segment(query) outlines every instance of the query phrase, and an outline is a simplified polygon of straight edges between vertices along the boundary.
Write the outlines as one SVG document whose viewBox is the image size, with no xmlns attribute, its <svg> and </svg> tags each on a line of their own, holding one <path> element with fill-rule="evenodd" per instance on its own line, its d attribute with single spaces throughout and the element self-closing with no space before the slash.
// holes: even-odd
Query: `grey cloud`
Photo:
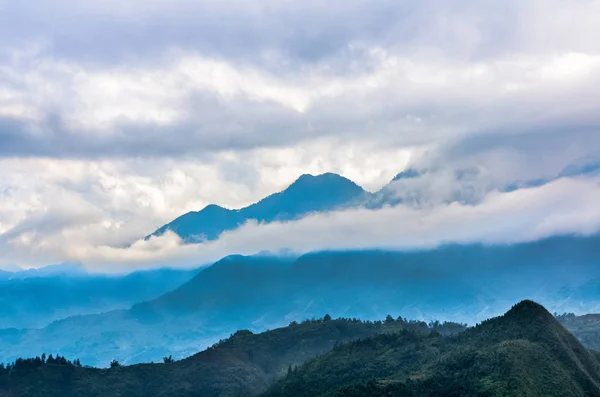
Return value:
<svg viewBox="0 0 600 397">
<path fill-rule="evenodd" d="M 144 3 L 129 1 L 97 3 L 83 3 L 71 0 L 38 1 L 34 8 L 27 2 L 7 2 L 3 5 L 0 22 L 0 42 L 18 45 L 41 40 L 48 42 L 57 56 L 97 63 L 121 61 L 134 62 L 140 58 L 153 59 L 169 48 L 182 48 L 241 62 L 261 62 L 261 52 L 276 50 L 294 61 L 288 67 L 296 68 L 303 64 L 328 58 L 333 54 L 346 51 L 349 43 L 361 42 L 395 48 L 405 53 L 429 49 L 468 58 L 483 58 L 522 49 L 529 50 L 555 42 L 557 47 L 573 49 L 573 45 L 582 48 L 597 47 L 592 40 L 585 40 L 586 23 L 572 26 L 568 34 L 557 35 L 551 28 L 549 32 L 539 31 L 536 21 L 545 26 L 551 10 L 576 12 L 573 17 L 589 17 L 582 11 L 595 9 L 592 2 L 528 1 L 487 1 L 429 0 L 417 2 L 406 0 L 387 0 L 375 2 L 362 0 L 322 2 L 318 1 L 291 2 L 265 1 L 159 1 Z M 572 34 L 578 40 L 569 40 Z M 554 40 L 545 39 L 550 34 Z"/>
<path fill-rule="evenodd" d="M 326 6 L 313 2 L 283 4 L 275 1 L 257 2 L 221 2 L 205 1 L 197 2 L 175 1 L 143 5 L 131 2 L 115 3 L 111 7 L 83 6 L 78 2 L 56 0 L 42 2 L 35 8 L 23 3 L 10 2 L 4 5 L 0 33 L 6 43 L 9 39 L 11 44 L 44 38 L 51 43 L 53 53 L 61 57 L 101 63 L 125 60 L 131 61 L 131 53 L 151 59 L 162 54 L 166 49 L 181 48 L 238 61 L 259 60 L 260 51 L 277 49 L 296 61 L 310 61 L 320 59 L 345 48 L 349 42 L 357 39 L 381 36 L 401 17 L 406 6 L 396 2 L 387 1 L 376 4 L 360 1 Z"/>
<path fill-rule="evenodd" d="M 600 124 L 584 125 L 571 124 L 567 125 L 552 125 L 536 127 L 536 130 L 515 130 L 508 132 L 502 132 L 475 134 L 459 139 L 450 142 L 440 150 L 431 153 L 422 159 L 421 166 L 428 166 L 455 163 L 472 163 L 492 165 L 496 160 L 495 169 L 496 173 L 502 174 L 500 162 L 505 162 L 504 167 L 507 172 L 504 176 L 508 180 L 555 176 L 570 163 L 577 159 L 600 156 Z"/>
<path fill-rule="evenodd" d="M 31 172 L 32 183 L 41 188 L 0 204 L 0 219 L 8 219 L 0 230 L 17 221 L 12 214 L 16 202 L 33 203 L 44 187 L 63 188 L 95 203 L 112 223 L 144 216 L 143 210 L 163 212 L 145 223 L 158 222 L 173 214 L 168 207 L 194 209 L 209 202 L 245 204 L 271 193 L 303 172 L 348 172 L 369 181 L 378 172 L 379 183 L 403 168 L 407 155 L 396 155 L 404 150 L 412 156 L 411 164 L 420 168 L 481 169 L 476 182 L 487 188 L 504 182 L 555 174 L 570 161 L 597 153 L 600 146 L 599 94 L 600 76 L 600 4 L 596 1 L 531 0 L 485 1 L 476 0 L 374 1 L 361 0 L 321 2 L 171 0 L 82 2 L 75 0 L 45 0 L 36 2 L 0 1 L 0 162 L 25 159 L 76 160 L 87 163 L 128 161 L 143 164 L 126 171 L 91 167 L 81 172 L 92 181 L 48 181 L 40 168 Z M 120 183 L 129 178 L 124 189 L 130 199 L 115 203 L 123 192 L 93 198 L 100 171 Z M 160 179 L 166 174 L 162 168 L 172 167 L 183 180 L 168 186 L 179 193 L 175 201 Z M 194 160 L 211 170 L 188 170 L 181 164 Z M 20 189 L 7 172 L 9 182 L 0 181 L 0 188 Z M 440 190 L 453 196 L 452 180 L 445 180 Z M 406 188 L 431 192 L 431 186 L 418 185 Z M 27 209 L 19 209 L 24 217 L 31 216 Z M 199 187 L 208 186 L 197 199 Z"/>
<path fill-rule="evenodd" d="M 43 122 L 14 118 L 0 119 L 0 156 L 39 156 L 80 158 L 169 157 L 204 155 L 209 152 L 295 145 L 320 137 L 344 140 L 366 140 L 399 147 L 437 144 L 466 138 L 461 147 L 474 146 L 479 134 L 496 135 L 547 131 L 547 140 L 558 138 L 557 129 L 596 128 L 600 123 L 596 115 L 598 94 L 589 88 L 600 81 L 592 60 L 584 60 L 592 72 L 581 72 L 585 81 L 536 81 L 543 69 L 524 80 L 532 65 L 511 66 L 512 56 L 525 54 L 538 62 L 534 67 L 543 68 L 545 60 L 534 57 L 582 51 L 594 56 L 600 47 L 589 35 L 595 29 L 592 2 L 528 1 L 386 1 L 376 3 L 360 0 L 345 2 L 231 2 L 155 1 L 144 5 L 131 1 L 91 4 L 67 0 L 50 0 L 33 7 L 17 2 L 4 2 L 0 20 L 0 48 L 7 49 L 6 60 L 12 59 L 9 50 L 26 42 L 41 43 L 40 52 L 29 61 L 10 61 L 0 86 L 32 99 L 28 105 L 41 115 Z M 155 91 L 132 90 L 103 102 L 154 101 L 155 108 L 141 114 L 165 108 L 182 114 L 172 123 L 114 118 L 110 126 L 68 127 L 65 120 L 88 100 L 86 93 L 73 94 L 82 83 L 80 73 L 101 73 L 91 84 L 100 96 L 112 88 L 106 82 L 114 73 L 153 70 L 151 80 L 169 80 L 169 70 L 181 51 L 240 67 L 239 80 L 244 81 L 253 73 L 264 73 L 269 87 L 252 86 L 234 98 L 196 88 L 173 97 L 150 98 Z M 582 20 L 566 34 L 561 28 L 562 18 L 550 19 L 553 5 L 569 17 L 581 16 Z M 65 98 L 53 99 L 53 92 L 37 99 L 37 88 L 50 81 Z M 179 91 L 186 81 L 177 84 L 157 85 L 156 92 Z M 470 80 L 483 65 L 491 80 Z M 127 74 L 113 84 L 126 87 L 131 76 Z M 36 70 L 48 61 L 56 62 L 53 70 Z M 386 54 L 381 62 L 370 52 L 375 48 Z M 255 96 L 270 90 L 282 91 L 265 98 Z M 324 85 L 324 92 L 313 98 L 309 96 Z M 506 86 L 516 86 L 517 92 L 506 94 Z M 17 75 L 34 75 L 19 82 Z M 547 31 L 540 32 L 538 25 L 546 23 Z M 17 100 L 9 99 L 6 106 L 13 107 Z M 518 93 L 529 84 L 535 88 Z M 307 105 L 301 112 L 290 109 Z"/>
</svg>

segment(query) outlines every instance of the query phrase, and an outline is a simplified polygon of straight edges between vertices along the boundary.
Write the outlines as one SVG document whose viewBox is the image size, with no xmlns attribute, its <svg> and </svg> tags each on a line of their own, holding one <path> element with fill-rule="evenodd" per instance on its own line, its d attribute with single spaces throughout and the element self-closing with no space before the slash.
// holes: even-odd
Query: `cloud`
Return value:
<svg viewBox="0 0 600 397">
<path fill-rule="evenodd" d="M 315 0 L 283 3 L 275 0 L 229 0 L 225 1 L 157 0 L 141 3 L 137 0 L 113 1 L 85 4 L 75 0 L 45 0 L 32 7 L 27 3 L 5 2 L 2 7 L 0 36 L 3 44 L 44 39 L 53 46 L 53 52 L 64 58 L 74 58 L 97 62 L 114 62 L 147 58 L 174 47 L 208 54 L 220 58 L 259 62 L 270 53 L 282 53 L 294 62 L 286 67 L 299 67 L 344 51 L 349 43 L 358 41 L 398 48 L 404 52 L 437 51 L 467 58 L 519 52 L 549 52 L 571 50 L 587 52 L 598 49 L 598 43 L 594 39 L 598 23 L 599 5 L 593 0 L 570 1 L 552 0 L 511 0 L 502 2 L 467 0 L 428 0 L 417 2 L 406 0 L 383 0 L 376 3 L 364 0 L 322 2 Z"/>
<path fill-rule="evenodd" d="M 563 178 L 541 187 L 519 190 L 508 193 L 491 192 L 477 205 L 453 203 L 422 207 L 397 206 L 375 210 L 357 209 L 310 216 L 298 221 L 263 224 L 249 222 L 237 230 L 223 233 L 218 240 L 200 244 L 186 245 L 173 233 L 145 241 L 139 241 L 127 248 L 104 245 L 91 245 L 81 234 L 69 233 L 46 240 L 45 245 L 37 245 L 30 239 L 19 243 L 29 251 L 36 251 L 41 255 L 54 255 L 81 262 L 92 270 L 111 272 L 163 266 L 189 267 L 206 264 L 232 253 L 251 254 L 264 249 L 272 251 L 289 250 L 299 253 L 327 249 L 360 249 L 373 248 L 396 249 L 428 249 L 449 243 L 466 244 L 470 243 L 505 244 L 529 241 L 560 234 L 592 234 L 600 231 L 600 212 L 596 204 L 600 198 L 600 183 L 599 179 Z"/>
<path fill-rule="evenodd" d="M 35 3 L 0 1 L 0 235 L 5 244 L 36 245 L 37 249 L 6 255 L 3 261 L 31 265 L 64 260 L 71 254 L 48 248 L 80 240 L 79 248 L 125 245 L 177 216 L 211 203 L 234 207 L 244 206 L 284 187 L 302 173 L 338 172 L 375 191 L 408 165 L 421 169 L 447 170 L 398 187 L 402 195 L 429 196 L 428 202 L 440 205 L 449 197 L 472 196 L 478 203 L 502 183 L 553 175 L 576 159 L 599 154 L 600 46 L 600 3 L 592 0 L 509 0 L 504 2 L 461 0 L 306 1 L 246 0 L 176 0 L 83 2 L 72 0 L 46 0 Z M 456 169 L 479 169 L 474 179 L 453 186 Z"/>
<path fill-rule="evenodd" d="M 99 68 L 45 57 L 41 54 L 18 56 L 0 71 L 0 137 L 5 144 L 0 147 L 0 156 L 45 156 L 62 158 L 165 157 L 206 155 L 216 151 L 254 149 L 268 147 L 288 147 L 321 138 L 375 142 L 400 147 L 436 144 L 490 134 L 507 135 L 535 132 L 550 138 L 597 130 L 599 123 L 595 105 L 600 99 L 593 87 L 600 83 L 600 55 L 570 53 L 539 57 L 521 54 L 485 61 L 463 61 L 440 57 L 404 57 L 379 47 L 368 47 L 357 53 L 354 61 L 372 66 L 344 75 L 327 69 L 328 63 L 308 65 L 302 74 L 278 75 L 257 67 L 248 67 L 192 54 L 177 52 L 150 66 Z"/>
</svg>

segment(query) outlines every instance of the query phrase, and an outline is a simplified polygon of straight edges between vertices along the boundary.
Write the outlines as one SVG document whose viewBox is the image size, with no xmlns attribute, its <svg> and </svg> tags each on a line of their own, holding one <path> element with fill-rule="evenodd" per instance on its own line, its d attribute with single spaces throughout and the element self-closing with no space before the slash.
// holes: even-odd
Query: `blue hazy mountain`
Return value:
<svg viewBox="0 0 600 397">
<path fill-rule="evenodd" d="M 254 204 L 244 208 L 235 210 L 228 209 L 215 205 L 210 205 L 197 212 L 190 212 L 161 227 L 151 235 L 146 237 L 159 236 L 170 230 L 174 232 L 187 242 L 216 239 L 222 232 L 235 229 L 249 220 L 267 223 L 275 221 L 284 221 L 297 219 L 314 212 L 324 212 L 349 207 L 363 203 L 370 194 L 350 180 L 334 173 L 327 173 L 315 176 L 306 174 L 301 176 L 284 191 L 271 195 Z"/>
<path fill-rule="evenodd" d="M 57 265 L 39 269 L 5 274 L 6 278 L 0 279 L 0 328 L 29 328 L 45 326 L 53 321 L 74 315 L 96 313 L 111 310 L 128 308 L 133 304 L 155 298 L 181 285 L 196 275 L 197 270 L 182 270 L 162 269 L 136 272 L 126 275 L 113 276 L 86 273 L 81 267 L 70 265 Z"/>
<path fill-rule="evenodd" d="M 559 177 L 587 176 L 593 176 L 600 175 L 600 158 L 596 157 L 587 157 L 574 162 L 566 167 L 559 175 Z"/>
<path fill-rule="evenodd" d="M 587 177 L 596 176 L 600 175 L 600 158 L 594 157 L 585 157 L 587 158 L 580 159 L 568 165 L 556 175 L 528 180 L 517 181 L 506 186 L 502 191 L 511 192 L 523 188 L 539 187 L 556 180 L 562 178 Z"/>
<path fill-rule="evenodd" d="M 188 356 L 239 329 L 262 331 L 307 318 L 322 317 L 326 312 L 335 317 L 354 317 L 366 319 L 381 319 L 388 314 L 427 321 L 437 319 L 473 323 L 501 313 L 504 309 L 520 299 L 532 298 L 542 302 L 551 310 L 560 299 L 557 293 L 562 287 L 571 288 L 600 277 L 600 236 L 584 237 L 566 236 L 515 245 L 484 245 L 448 246 L 430 250 L 403 252 L 374 251 L 318 252 L 297 257 L 257 256 L 229 256 L 206 268 L 181 286 L 153 300 L 134 305 L 130 309 L 66 318 L 40 329 L 20 330 L 0 330 L 0 355 L 5 361 L 20 356 L 34 356 L 43 352 L 58 352 L 67 356 L 80 358 L 84 364 L 106 366 L 113 358 L 125 363 L 156 361 L 170 354 L 177 358 Z"/>
<path fill-rule="evenodd" d="M 424 197 L 428 193 L 411 189 L 414 184 L 398 189 L 403 184 L 416 182 L 425 177 L 435 180 L 435 175 L 446 172 L 445 178 L 451 176 L 455 182 L 453 190 L 445 192 L 444 202 L 458 202 L 471 204 L 480 200 L 486 190 L 476 189 L 478 169 L 471 168 L 451 170 L 436 168 L 426 169 L 408 168 L 395 176 L 390 182 L 375 193 L 368 192 L 350 180 L 337 174 L 327 173 L 315 176 L 306 174 L 301 176 L 284 191 L 271 195 L 250 206 L 239 209 L 227 209 L 215 204 L 208 205 L 200 211 L 189 212 L 158 229 L 145 239 L 162 235 L 168 230 L 173 231 L 188 243 L 217 239 L 222 232 L 233 230 L 250 220 L 266 223 L 277 221 L 287 221 L 301 218 L 309 214 L 353 207 L 362 207 L 373 209 L 401 204 L 419 204 L 429 202 L 432 197 Z M 505 192 L 509 192 L 524 188 L 539 187 L 560 178 L 600 175 L 600 158 L 585 158 L 571 164 L 558 174 L 529 180 L 518 180 L 497 188 Z M 424 180 L 420 185 L 428 182 Z"/>
<path fill-rule="evenodd" d="M 12 271 L 0 271 L 0 280 L 22 279 L 55 276 L 82 276 L 88 274 L 82 265 L 74 263 L 62 263 L 60 264 L 50 265 L 39 268 L 23 269 L 16 269 Z"/>
</svg>

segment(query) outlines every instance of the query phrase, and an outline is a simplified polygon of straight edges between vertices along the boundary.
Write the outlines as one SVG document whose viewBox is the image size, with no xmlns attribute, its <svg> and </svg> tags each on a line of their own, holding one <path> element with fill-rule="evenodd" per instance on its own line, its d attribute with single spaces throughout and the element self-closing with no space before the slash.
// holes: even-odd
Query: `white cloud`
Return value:
<svg viewBox="0 0 600 397">
<path fill-rule="evenodd" d="M 262 224 L 251 222 L 234 231 L 224 233 L 218 240 L 194 245 L 184 245 L 176 235 L 169 233 L 161 237 L 138 242 L 127 248 L 91 243 L 89 236 L 72 225 L 60 232 L 38 240 L 27 234 L 19 235 L 19 240 L 8 242 L 9 250 L 19 255 L 24 252 L 47 257 L 61 257 L 71 261 L 79 261 L 93 270 L 111 272 L 163 266 L 185 267 L 206 264 L 232 253 L 251 254 L 263 249 L 274 251 L 289 249 L 298 253 L 326 249 L 352 249 L 375 248 L 398 249 L 426 249 L 449 243 L 478 243 L 501 244 L 529 241 L 559 234 L 591 234 L 600 230 L 600 213 L 597 203 L 600 198 L 600 182 L 596 179 L 562 179 L 538 188 L 524 189 L 509 193 L 490 192 L 478 205 L 446 204 L 416 208 L 404 206 L 388 207 L 378 210 L 354 210 L 315 215 L 293 222 Z"/>
<path fill-rule="evenodd" d="M 372 66 L 346 75 L 337 75 L 319 63 L 298 74 L 278 76 L 268 71 L 189 53 L 171 52 L 154 66 L 120 66 L 101 68 L 48 58 L 38 52 L 13 57 L 13 62 L 0 68 L 0 114 L 25 123 L 21 133 L 9 126 L 0 132 L 11 145 L 3 149 L 4 154 L 19 153 L 74 157 L 172 156 L 265 147 L 286 148 L 319 138 L 339 139 L 380 144 L 397 148 L 437 144 L 469 135 L 500 131 L 504 134 L 513 133 L 515 128 L 538 129 L 541 136 L 551 126 L 584 123 L 599 125 L 595 110 L 600 98 L 595 86 L 600 82 L 600 54 L 564 53 L 542 56 L 519 54 L 481 61 L 463 61 L 441 57 L 404 57 L 382 48 L 370 47 L 358 52 L 355 60 Z"/>
<path fill-rule="evenodd" d="M 453 179 L 438 175 L 397 185 L 403 195 L 427 196 L 431 205 L 468 193 L 479 200 L 502 182 L 553 175 L 570 161 L 599 151 L 600 55 L 600 1 L 514 0 L 499 2 L 474 0 L 372 1 L 361 0 L 321 2 L 175 0 L 86 2 L 70 0 L 45 0 L 32 7 L 24 2 L 0 2 L 0 239 L 7 233 L 20 250 L 1 260 L 33 265 L 87 256 L 53 249 L 78 240 L 75 250 L 87 252 L 95 247 L 125 244 L 181 214 L 214 203 L 237 208 L 283 188 L 302 173 L 339 172 L 371 190 L 376 190 L 408 164 L 431 168 L 480 168 L 477 180 L 456 186 Z M 170 256 L 154 250 L 156 264 Z M 105 248 L 118 258 L 122 251 Z M 179 253 L 192 248 L 171 248 Z"/>
</svg>

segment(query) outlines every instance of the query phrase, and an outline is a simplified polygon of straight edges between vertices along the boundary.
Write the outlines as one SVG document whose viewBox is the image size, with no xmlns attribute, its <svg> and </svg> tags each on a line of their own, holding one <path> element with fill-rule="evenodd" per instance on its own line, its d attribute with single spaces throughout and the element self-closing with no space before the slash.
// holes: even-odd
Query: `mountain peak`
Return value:
<svg viewBox="0 0 600 397">
<path fill-rule="evenodd" d="M 313 184 L 320 183 L 331 183 L 342 182 L 354 184 L 352 181 L 340 175 L 335 173 L 328 172 L 326 173 L 314 175 L 312 174 L 303 174 L 294 181 L 290 186 L 299 185 Z"/>
<path fill-rule="evenodd" d="M 546 317 L 552 318 L 552 315 L 541 305 L 531 300 L 523 300 L 512 307 L 505 315 L 505 317 L 512 318 L 527 318 L 531 319 L 535 318 Z"/>
<path fill-rule="evenodd" d="M 206 206 L 201 210 L 207 212 L 212 213 L 227 212 L 231 210 L 228 210 L 228 209 L 218 205 L 214 204 L 210 204 Z"/>
<path fill-rule="evenodd" d="M 216 239 L 224 231 L 233 230 L 251 219 L 267 223 L 277 220 L 282 221 L 297 219 L 311 213 L 329 211 L 341 208 L 347 208 L 358 203 L 364 202 L 369 193 L 350 180 L 340 175 L 333 173 L 326 173 L 317 175 L 303 174 L 283 191 L 271 195 L 252 205 L 236 210 L 227 209 L 213 204 L 207 206 L 199 212 L 190 212 L 179 217 L 155 231 L 152 235 L 159 236 L 170 230 L 176 233 L 185 241 L 189 243 Z"/>
<path fill-rule="evenodd" d="M 518 332 L 522 332 L 524 328 L 528 328 L 532 325 L 534 329 L 544 328 L 547 330 L 554 327 L 555 325 L 559 325 L 555 318 L 542 305 L 530 300 L 523 300 L 512 307 L 502 318 L 504 323 L 512 326 L 517 325 L 522 329 Z"/>
<path fill-rule="evenodd" d="M 338 174 L 332 173 L 324 173 L 316 175 L 308 174 L 303 174 L 286 189 L 281 193 L 285 194 L 305 192 L 307 190 L 313 190 L 325 195 L 337 194 L 340 192 L 344 192 L 347 194 L 361 194 L 365 192 L 361 187 L 352 181 Z"/>
<path fill-rule="evenodd" d="M 563 338 L 566 331 L 558 322 L 544 307 L 537 303 L 530 300 L 525 300 L 518 303 L 502 316 L 490 319 L 485 321 L 471 332 L 478 333 L 483 330 L 486 330 L 479 335 L 487 339 L 488 341 L 494 339 L 500 341 L 505 340 L 524 339 L 528 339 L 533 341 L 545 338 Z"/>
</svg>

